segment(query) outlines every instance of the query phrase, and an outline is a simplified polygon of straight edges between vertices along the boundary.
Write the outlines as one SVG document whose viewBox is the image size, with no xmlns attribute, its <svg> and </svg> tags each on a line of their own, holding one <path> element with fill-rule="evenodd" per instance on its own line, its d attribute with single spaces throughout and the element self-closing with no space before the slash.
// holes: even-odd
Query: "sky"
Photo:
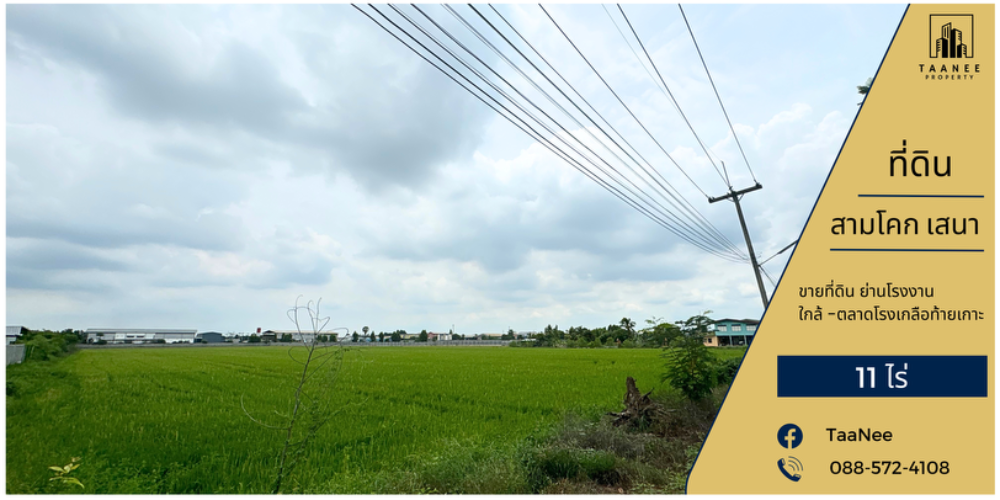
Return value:
<svg viewBox="0 0 1000 500">
<path fill-rule="evenodd" d="M 349 5 L 158 6 L 7 5 L 6 58 L 6 322 L 36 328 L 191 328 L 229 332 L 291 328 L 286 312 L 297 300 L 319 300 L 332 328 L 473 333 L 542 330 L 546 325 L 599 327 L 630 317 L 642 327 L 646 319 L 680 320 L 710 309 L 714 318 L 759 318 L 764 311 L 750 264 L 719 258 L 685 241 L 624 203 L 488 108 Z M 902 5 L 689 5 L 684 10 L 754 174 L 740 155 L 676 4 L 625 5 L 625 11 L 685 115 L 715 158 L 724 161 L 736 190 L 760 182 L 764 189 L 744 196 L 742 204 L 757 255 L 765 260 L 797 239 L 859 108 L 857 87 L 874 75 L 906 7 Z M 682 119 L 615 27 L 627 30 L 615 7 L 552 4 L 549 12 L 683 171 L 672 165 L 536 5 L 497 5 L 497 10 L 713 225 L 745 253 L 742 233 L 732 202 L 707 203 L 728 190 Z M 423 8 L 515 86 L 541 101 L 530 85 L 438 4 Z M 791 251 L 764 266 L 777 282 Z M 465 5 L 454 9 L 485 32 L 490 29 Z M 598 130 L 586 124 L 568 131 L 579 136 Z"/>
</svg>

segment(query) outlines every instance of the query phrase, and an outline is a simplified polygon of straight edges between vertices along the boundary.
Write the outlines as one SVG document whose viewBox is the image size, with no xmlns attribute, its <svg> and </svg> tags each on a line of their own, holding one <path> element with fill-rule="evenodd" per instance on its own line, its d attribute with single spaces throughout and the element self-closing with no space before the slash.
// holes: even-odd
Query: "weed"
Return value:
<svg viewBox="0 0 1000 500">
<path fill-rule="evenodd" d="M 82 489 L 85 488 L 83 483 L 71 475 L 73 471 L 77 469 L 80 465 L 79 463 L 80 459 L 79 457 L 73 457 L 69 464 L 61 467 L 57 466 L 50 466 L 49 469 L 55 473 L 53 477 L 48 480 L 51 482 L 55 482 L 62 485 L 71 485 L 78 486 Z"/>
</svg>

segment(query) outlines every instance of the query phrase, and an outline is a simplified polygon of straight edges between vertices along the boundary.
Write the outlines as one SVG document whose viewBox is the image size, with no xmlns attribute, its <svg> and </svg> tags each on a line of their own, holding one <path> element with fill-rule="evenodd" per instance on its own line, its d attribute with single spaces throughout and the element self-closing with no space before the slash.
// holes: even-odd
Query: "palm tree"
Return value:
<svg viewBox="0 0 1000 500">
<path fill-rule="evenodd" d="M 636 323 L 632 320 L 626 317 L 621 320 L 620 324 L 622 328 L 626 330 L 629 334 L 630 338 L 634 338 L 635 333 L 634 330 Z"/>
</svg>

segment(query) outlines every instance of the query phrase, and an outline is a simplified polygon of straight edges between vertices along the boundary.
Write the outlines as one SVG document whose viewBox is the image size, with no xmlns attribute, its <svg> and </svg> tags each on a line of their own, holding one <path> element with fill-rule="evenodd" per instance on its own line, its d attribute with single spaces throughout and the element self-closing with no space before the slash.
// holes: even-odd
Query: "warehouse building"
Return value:
<svg viewBox="0 0 1000 500">
<path fill-rule="evenodd" d="M 98 343 L 102 341 L 111 344 L 120 344 L 165 343 L 169 344 L 178 343 L 194 343 L 197 333 L 197 329 L 107 329 L 99 328 L 86 330 L 87 343 Z"/>
<path fill-rule="evenodd" d="M 225 338 L 222 333 L 213 331 L 208 332 L 202 332 L 196 334 L 195 338 L 201 342 L 206 343 L 220 343 L 225 342 Z"/>
</svg>

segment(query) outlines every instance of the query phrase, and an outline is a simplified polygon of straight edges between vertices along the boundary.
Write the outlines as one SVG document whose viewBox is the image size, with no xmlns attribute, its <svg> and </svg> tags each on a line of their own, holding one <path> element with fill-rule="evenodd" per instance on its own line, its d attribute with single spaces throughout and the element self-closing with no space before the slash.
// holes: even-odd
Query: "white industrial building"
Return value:
<svg viewBox="0 0 1000 500">
<path fill-rule="evenodd" d="M 110 344 L 116 344 L 131 343 L 135 344 L 146 343 L 157 343 L 161 340 L 166 344 L 181 343 L 194 343 L 197 333 L 197 329 L 98 329 L 86 329 L 87 343 L 98 343 L 101 339 Z"/>
</svg>

